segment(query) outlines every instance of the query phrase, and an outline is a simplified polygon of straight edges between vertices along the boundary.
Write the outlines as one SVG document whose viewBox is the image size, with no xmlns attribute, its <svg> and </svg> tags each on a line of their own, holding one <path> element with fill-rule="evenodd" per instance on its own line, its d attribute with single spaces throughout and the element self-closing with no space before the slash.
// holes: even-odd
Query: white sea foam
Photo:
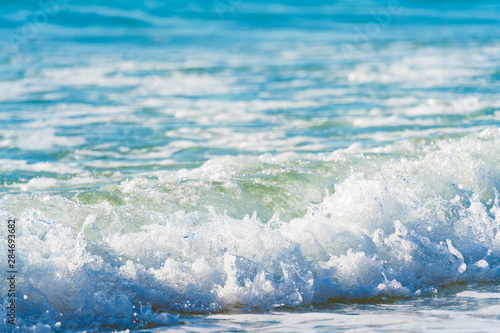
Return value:
<svg viewBox="0 0 500 333">
<path fill-rule="evenodd" d="M 99 192 L 83 192 L 68 199 L 48 194 L 10 195 L 2 199 L 2 218 L 13 215 L 18 216 L 20 275 L 19 288 L 26 297 L 19 300 L 20 325 L 26 327 L 40 322 L 54 329 L 59 321 L 64 328 L 120 326 L 140 328 L 152 323 L 163 325 L 175 323 L 177 312 L 209 312 L 236 307 L 270 309 L 283 306 L 294 307 L 321 303 L 331 299 L 369 299 L 385 297 L 413 297 L 435 293 L 440 286 L 456 282 L 493 281 L 500 279 L 498 260 L 500 253 L 500 209 L 498 201 L 499 155 L 499 131 L 490 130 L 477 135 L 449 141 L 438 141 L 407 158 L 364 160 L 355 171 L 337 180 L 330 194 L 324 193 L 304 204 L 305 212 L 286 221 L 276 215 L 265 222 L 256 214 L 242 218 L 221 210 L 226 199 L 213 184 L 220 184 L 222 193 L 241 193 L 232 200 L 244 210 L 246 189 L 241 181 L 245 173 L 271 175 L 277 170 L 283 178 L 300 155 L 293 153 L 255 158 L 228 157 L 211 160 L 198 169 L 146 175 L 105 187 Z M 295 185 L 286 181 L 289 192 L 281 198 L 293 202 L 293 191 L 304 193 L 321 193 L 321 183 L 299 181 Z M 265 206 L 271 192 L 265 190 L 253 199 Z M 195 188 L 192 207 L 177 193 L 170 194 L 177 187 L 185 193 L 187 201 Z M 203 202 L 204 190 L 209 192 L 214 207 L 195 206 Z M 50 179 L 38 179 L 37 187 L 51 187 Z M 340 176 L 345 171 L 330 169 L 323 174 L 324 180 L 333 172 Z M 358 157 L 345 151 L 343 157 L 353 162 Z M 273 190 L 278 191 L 281 185 L 275 184 Z"/>
<path fill-rule="evenodd" d="M 0 143 L 0 147 L 9 148 L 16 147 L 25 150 L 45 150 L 50 149 L 56 146 L 63 147 L 69 147 L 81 145 L 85 142 L 85 138 L 82 136 L 72 136 L 74 137 L 56 135 L 54 128 L 49 127 L 37 130 L 21 130 L 17 131 L 7 130 L 0 130 L 0 135 L 5 138 Z"/>
<path fill-rule="evenodd" d="M 5 171 L 23 171 L 44 172 L 62 174 L 74 174 L 79 173 L 84 171 L 74 164 L 51 163 L 49 162 L 27 163 L 27 161 L 22 160 L 0 159 L 0 170 Z"/>
</svg>

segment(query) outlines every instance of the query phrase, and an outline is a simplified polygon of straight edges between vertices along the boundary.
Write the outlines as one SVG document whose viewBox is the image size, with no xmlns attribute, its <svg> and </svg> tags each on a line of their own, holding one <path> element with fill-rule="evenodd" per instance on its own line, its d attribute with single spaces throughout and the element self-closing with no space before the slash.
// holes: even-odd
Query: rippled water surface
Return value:
<svg viewBox="0 0 500 333">
<path fill-rule="evenodd" d="M 190 331 L 405 330 L 495 331 L 498 324 L 500 265 L 500 5 L 493 1 L 308 1 L 217 0 L 213 1 L 58 1 L 51 2 L 3 1 L 0 8 L 0 220 L 17 219 L 17 330 L 53 331 L 174 330 Z M 0 327 L 11 330 L 3 306 Z M 6 255 L 0 261 L 1 275 L 8 271 Z M 0 294 L 6 305 L 9 300 L 5 282 Z M 7 227 L 3 227 L 0 236 L 7 240 Z M 6 241 L 1 243 L 2 253 L 7 253 Z"/>
</svg>

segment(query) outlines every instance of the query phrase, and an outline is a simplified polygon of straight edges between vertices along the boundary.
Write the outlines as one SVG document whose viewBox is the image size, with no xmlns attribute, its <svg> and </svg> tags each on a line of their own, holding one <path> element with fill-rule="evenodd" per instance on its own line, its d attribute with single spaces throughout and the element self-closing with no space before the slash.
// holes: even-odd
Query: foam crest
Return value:
<svg viewBox="0 0 500 333">
<path fill-rule="evenodd" d="M 478 135 L 426 145 L 412 157 L 391 160 L 383 157 L 370 163 L 379 163 L 376 168 L 357 165 L 359 170 L 336 182 L 332 190 L 316 203 L 307 202 L 304 214 L 286 221 L 277 214 L 263 222 L 256 213 L 240 218 L 214 208 L 182 210 L 177 205 L 165 206 L 166 200 L 159 189 L 173 181 L 183 182 L 189 178 L 231 184 L 242 174 L 252 171 L 256 175 L 264 168 L 272 169 L 295 160 L 298 155 L 261 156 L 250 163 L 243 157 L 215 159 L 195 170 L 166 174 L 155 180 L 138 177 L 107 188 L 100 200 L 75 201 L 48 194 L 42 196 L 10 195 L 3 199 L 2 206 L 19 212 L 19 249 L 21 256 L 19 288 L 26 297 L 20 300 L 21 328 L 40 322 L 54 330 L 82 327 L 101 329 L 115 327 L 144 328 L 148 325 L 167 325 L 177 323 L 176 313 L 206 313 L 236 308 L 251 308 L 302 307 L 335 300 L 411 297 L 433 294 L 440 287 L 458 282 L 487 282 L 500 280 L 500 210 L 498 192 L 498 131 L 489 130 Z M 23 201 L 39 209 L 19 211 Z M 408 146 L 399 145 L 400 157 Z M 154 189 L 150 186 L 158 182 L 163 185 Z M 3 210 L 2 219 L 12 214 Z M 140 201 L 145 194 L 150 199 Z"/>
</svg>

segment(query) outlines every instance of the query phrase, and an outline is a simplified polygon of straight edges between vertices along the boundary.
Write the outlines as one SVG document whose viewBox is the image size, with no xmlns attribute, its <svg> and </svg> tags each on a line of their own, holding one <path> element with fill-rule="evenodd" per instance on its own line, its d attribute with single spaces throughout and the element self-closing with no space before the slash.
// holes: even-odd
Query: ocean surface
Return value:
<svg viewBox="0 0 500 333">
<path fill-rule="evenodd" d="M 239 0 L 178 1 L 78 0 L 23 1 L 5 0 L 0 3 L 0 254 L 1 331 L 38 332 L 128 331 L 132 332 L 297 331 L 417 332 L 421 331 L 498 332 L 500 317 L 500 9 L 499 1 L 365 1 Z M 9 324 L 8 235 L 8 219 L 15 219 L 15 325 Z"/>
</svg>

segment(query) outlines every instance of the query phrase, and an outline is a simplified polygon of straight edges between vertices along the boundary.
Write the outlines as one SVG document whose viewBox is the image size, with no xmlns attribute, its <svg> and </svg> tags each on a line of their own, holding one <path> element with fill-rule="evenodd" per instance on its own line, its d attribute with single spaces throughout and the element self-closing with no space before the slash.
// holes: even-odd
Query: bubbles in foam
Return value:
<svg viewBox="0 0 500 333">
<path fill-rule="evenodd" d="M 123 327 L 143 328 L 147 325 L 167 325 L 177 323 L 176 313 L 211 312 L 234 308 L 300 307 L 335 299 L 376 299 L 384 297 L 413 297 L 435 293 L 437 288 L 450 283 L 473 281 L 497 281 L 500 277 L 498 259 L 500 255 L 498 180 L 498 131 L 487 131 L 477 135 L 423 146 L 415 151 L 406 145 L 394 146 L 402 157 L 406 148 L 412 151 L 408 158 L 388 159 L 382 155 L 371 160 L 362 157 L 360 164 L 350 163 L 357 171 L 338 169 L 338 162 L 359 160 L 360 152 L 342 152 L 343 159 L 324 160 L 322 168 L 315 169 L 315 161 L 294 153 L 254 158 L 232 157 L 213 159 L 197 169 L 138 177 L 102 188 L 102 193 L 91 199 L 82 194 L 66 199 L 53 195 L 11 195 L 2 200 L 2 216 L 19 215 L 20 275 L 19 287 L 25 297 L 20 299 L 21 327 L 28 327 L 40 321 L 52 329 Z M 248 191 L 241 187 L 241 177 L 247 173 L 258 175 L 286 174 L 293 168 L 315 174 L 304 178 L 295 178 L 295 185 L 287 190 L 306 193 L 316 186 L 320 194 L 316 202 L 303 200 L 304 212 L 283 220 L 278 214 L 264 221 L 257 213 L 240 218 L 235 211 L 223 213 L 224 201 L 212 200 L 215 207 L 185 206 L 171 202 L 171 188 L 196 179 L 200 191 L 214 192 L 213 184 L 219 183 L 225 191 Z M 265 204 L 268 194 L 264 192 L 252 200 Z M 324 182 L 337 178 L 329 192 L 324 191 Z M 249 197 L 242 196 L 232 202 L 242 206 Z M 270 190 L 283 186 L 274 180 Z M 293 204 L 293 194 L 282 199 Z M 317 177 L 323 182 L 310 182 Z"/>
</svg>

